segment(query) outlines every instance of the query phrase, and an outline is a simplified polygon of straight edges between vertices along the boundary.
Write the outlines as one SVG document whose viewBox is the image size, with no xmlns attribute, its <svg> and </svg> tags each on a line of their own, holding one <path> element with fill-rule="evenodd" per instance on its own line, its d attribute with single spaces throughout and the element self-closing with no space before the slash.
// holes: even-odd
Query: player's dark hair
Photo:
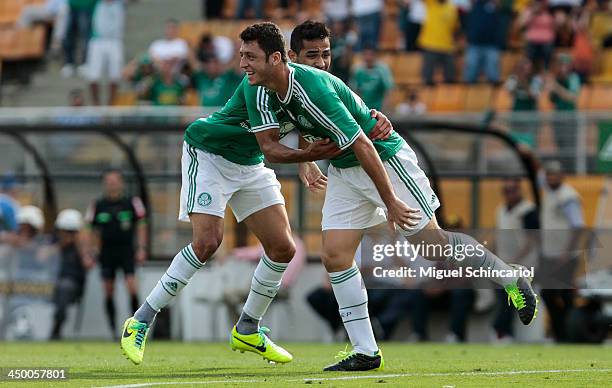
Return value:
<svg viewBox="0 0 612 388">
<path fill-rule="evenodd" d="M 280 52 L 282 61 L 285 63 L 287 62 L 287 56 L 285 48 L 285 43 L 282 32 L 276 24 L 269 22 L 264 22 L 255 24 L 249 26 L 242 31 L 240 35 L 240 39 L 245 42 L 251 42 L 256 41 L 261 49 L 266 53 L 266 62 L 271 54 L 275 52 Z"/>
<path fill-rule="evenodd" d="M 291 35 L 290 42 L 290 48 L 298 55 L 304 46 L 303 41 L 322 40 L 326 38 L 330 38 L 331 34 L 330 31 L 324 23 L 311 20 L 308 20 L 295 27 Z"/>
</svg>

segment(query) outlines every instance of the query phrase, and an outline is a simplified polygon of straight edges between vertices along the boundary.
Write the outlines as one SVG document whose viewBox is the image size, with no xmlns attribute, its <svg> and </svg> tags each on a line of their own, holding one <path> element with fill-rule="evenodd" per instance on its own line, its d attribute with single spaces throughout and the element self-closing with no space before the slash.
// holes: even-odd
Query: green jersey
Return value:
<svg viewBox="0 0 612 388">
<path fill-rule="evenodd" d="M 367 106 L 378 110 L 382 109 L 384 99 L 388 91 L 394 87 L 393 77 L 387 65 L 383 63 L 377 63 L 371 69 L 364 66 L 358 66 L 352 75 L 350 83 L 352 89 L 356 91 L 363 99 Z"/>
<path fill-rule="evenodd" d="M 240 84 L 242 77 L 232 69 L 231 69 L 215 77 L 211 77 L 205 72 L 197 72 L 194 76 L 195 83 L 201 98 L 201 106 L 223 106 L 229 99 L 232 95 L 232 91 Z"/>
<path fill-rule="evenodd" d="M 289 63 L 289 87 L 285 98 L 281 99 L 276 93 L 268 91 L 267 96 L 259 99 L 258 109 L 263 109 L 274 121 L 279 111 L 285 112 L 306 139 L 310 141 L 322 138 L 330 138 L 337 144 L 340 149 L 345 150 L 341 155 L 331 160 L 331 164 L 339 168 L 347 168 L 361 165 L 355 154 L 350 148 L 362 131 L 369 134 L 377 121 L 370 116 L 370 111 L 361 98 L 357 95 L 338 78 L 326 72 L 308 66 Z M 374 145 L 383 161 L 387 160 L 396 154 L 405 143 L 402 137 L 394 132 L 387 140 L 374 140 Z"/>
<path fill-rule="evenodd" d="M 261 163 L 264 158 L 254 133 L 261 131 L 280 127 L 280 137 L 294 129 L 294 125 L 279 111 L 279 121 L 274 113 L 264 108 L 268 95 L 263 87 L 249 85 L 246 75 L 236 89 L 234 93 L 221 110 L 205 118 L 198 119 L 187 128 L 184 139 L 189 144 L 195 147 L 220 156 L 232 162 L 243 165 L 253 165 Z"/>
</svg>

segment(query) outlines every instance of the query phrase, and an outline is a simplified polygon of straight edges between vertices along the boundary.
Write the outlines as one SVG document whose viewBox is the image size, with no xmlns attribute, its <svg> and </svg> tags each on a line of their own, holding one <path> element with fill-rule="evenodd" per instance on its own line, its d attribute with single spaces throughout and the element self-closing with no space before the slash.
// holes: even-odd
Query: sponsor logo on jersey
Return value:
<svg viewBox="0 0 612 388">
<path fill-rule="evenodd" d="M 303 115 L 299 115 L 298 118 L 298 122 L 304 127 L 310 129 L 314 128 L 314 127 Z"/>
<path fill-rule="evenodd" d="M 212 196 L 208 193 L 204 192 L 199 195 L 197 200 L 199 205 L 205 207 L 211 204 L 212 200 Z"/>
</svg>

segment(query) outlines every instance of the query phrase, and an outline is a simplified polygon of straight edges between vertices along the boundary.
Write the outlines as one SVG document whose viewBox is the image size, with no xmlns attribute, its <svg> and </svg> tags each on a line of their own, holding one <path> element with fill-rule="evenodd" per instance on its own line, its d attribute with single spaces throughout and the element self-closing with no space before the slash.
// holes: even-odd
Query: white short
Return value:
<svg viewBox="0 0 612 388">
<path fill-rule="evenodd" d="M 89 40 L 87 59 L 87 76 L 88 80 L 93 82 L 101 80 L 105 74 L 110 81 L 120 81 L 123 64 L 123 46 L 122 41 L 105 39 L 94 39 Z"/>
<path fill-rule="evenodd" d="M 284 205 L 284 199 L 280 190 L 280 185 L 273 170 L 265 167 L 263 163 L 256 165 L 242 165 L 231 162 L 216 154 L 212 154 L 184 143 L 182 159 L 182 183 L 180 201 L 179 221 L 189 222 L 189 213 L 201 213 L 213 215 L 223 218 L 228 204 L 239 222 L 256 212 L 270 206 L 278 204 Z"/>
<path fill-rule="evenodd" d="M 322 222 L 322 230 L 337 229 L 365 229 L 379 224 L 386 221 L 386 211 L 385 206 L 373 182 L 361 166 L 341 169 L 330 166 L 328 172 L 328 185 L 323 209 Z M 428 178 L 418 165 L 417 157 L 411 148 L 406 145 L 393 157 L 383 163 L 392 183 L 396 195 L 412 208 L 420 209 L 423 219 L 413 230 L 401 232 L 406 235 L 413 235 L 426 226 L 433 216 L 435 211 L 440 205 L 439 200 L 430 186 Z"/>
</svg>

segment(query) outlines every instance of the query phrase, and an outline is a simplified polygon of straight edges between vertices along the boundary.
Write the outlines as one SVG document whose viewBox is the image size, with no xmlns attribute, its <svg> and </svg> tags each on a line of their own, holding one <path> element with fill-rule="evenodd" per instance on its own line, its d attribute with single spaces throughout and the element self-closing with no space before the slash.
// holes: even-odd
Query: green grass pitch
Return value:
<svg viewBox="0 0 612 388">
<path fill-rule="evenodd" d="M 390 343 L 381 344 L 386 363 L 385 371 L 352 373 L 323 373 L 320 369 L 333 361 L 334 354 L 344 346 L 337 344 L 282 343 L 294 354 L 294 362 L 284 365 L 270 365 L 254 354 L 233 352 L 224 343 L 186 343 L 151 341 L 147 346 L 144 363 L 135 367 L 123 357 L 118 344 L 103 342 L 24 343 L 0 343 L 0 367 L 6 374 L 6 368 L 45 367 L 62 367 L 68 369 L 69 380 L 62 382 L 20 382 L 0 380 L 0 386 L 12 386 L 16 387 L 41 386 L 107 387 L 112 386 L 156 387 L 175 386 L 179 387 L 202 386 L 309 386 L 314 385 L 331 387 L 350 386 L 357 387 L 370 386 L 381 387 L 394 386 L 437 387 L 608 387 L 612 386 L 612 348 L 608 346 L 584 346 L 524 345 L 498 346 L 478 344 L 461 345 Z"/>
</svg>

